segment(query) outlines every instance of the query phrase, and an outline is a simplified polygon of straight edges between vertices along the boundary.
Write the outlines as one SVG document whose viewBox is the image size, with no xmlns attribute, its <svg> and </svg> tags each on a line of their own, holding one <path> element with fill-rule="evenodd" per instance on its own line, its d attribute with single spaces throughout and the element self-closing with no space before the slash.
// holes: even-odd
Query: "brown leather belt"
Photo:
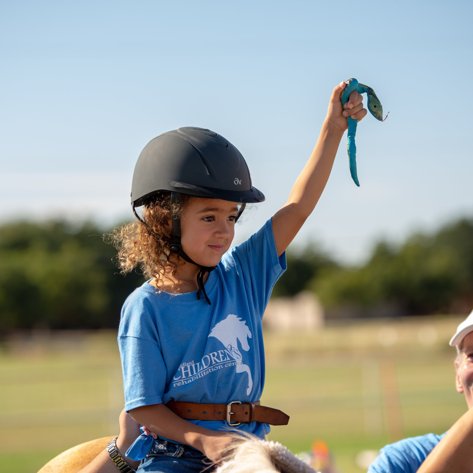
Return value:
<svg viewBox="0 0 473 473">
<path fill-rule="evenodd" d="M 255 421 L 275 425 L 287 425 L 289 421 L 289 416 L 280 410 L 260 405 L 259 402 L 252 403 L 248 402 L 233 401 L 227 404 L 207 404 L 184 402 L 170 401 L 166 405 L 169 409 L 182 418 L 190 420 L 214 420 L 225 421 L 231 426 L 236 426 L 242 423 L 247 423 Z"/>
</svg>

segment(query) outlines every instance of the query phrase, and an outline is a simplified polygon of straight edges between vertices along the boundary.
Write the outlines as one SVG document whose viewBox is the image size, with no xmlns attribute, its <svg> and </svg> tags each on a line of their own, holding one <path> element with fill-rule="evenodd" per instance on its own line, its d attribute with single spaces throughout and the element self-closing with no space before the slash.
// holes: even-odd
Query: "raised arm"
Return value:
<svg viewBox="0 0 473 473">
<path fill-rule="evenodd" d="M 418 473 L 473 473 L 473 408 L 470 408 L 450 429 L 445 436 L 432 451 L 419 469 Z"/>
<path fill-rule="evenodd" d="M 340 96 L 346 84 L 343 82 L 334 88 L 330 100 L 327 114 L 321 129 L 319 137 L 307 162 L 292 188 L 288 199 L 284 206 L 273 216 L 272 222 L 277 252 L 280 255 L 285 251 L 315 207 L 322 193 L 330 174 L 340 141 L 347 126 L 346 118 L 350 116 L 360 121 L 368 112 L 363 108 L 361 95 L 356 92 L 352 93 L 346 105 L 342 108 Z"/>
</svg>

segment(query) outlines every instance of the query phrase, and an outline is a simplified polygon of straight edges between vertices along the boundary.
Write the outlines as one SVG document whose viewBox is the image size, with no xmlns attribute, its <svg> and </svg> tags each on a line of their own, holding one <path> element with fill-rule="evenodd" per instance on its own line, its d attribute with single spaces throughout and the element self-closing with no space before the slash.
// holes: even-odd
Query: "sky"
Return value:
<svg viewBox="0 0 473 473">
<path fill-rule="evenodd" d="M 238 224 L 236 243 L 248 237 L 284 204 L 292 185 L 310 153 L 324 119 L 331 90 L 338 82 L 353 77 L 373 88 L 390 116 L 382 124 L 369 115 L 359 124 L 356 138 L 360 189 L 350 179 L 345 136 L 340 145 L 333 171 L 320 202 L 293 244 L 297 249 L 314 243 L 340 261 L 356 264 L 366 259 L 375 243 L 383 239 L 397 245 L 414 232 L 431 232 L 458 218 L 473 216 L 472 90 L 473 66 L 473 2 L 465 0 L 373 2 L 299 0 L 177 1 L 144 0 L 16 1 L 0 0 L 0 221 L 62 217 L 78 221 L 89 218 L 107 226 L 131 218 L 129 198 L 133 168 L 140 151 L 152 137 L 181 126 L 199 126 L 217 131 L 238 147 L 248 161 L 254 185 L 266 194 L 266 202 L 250 206 Z"/>
</svg>

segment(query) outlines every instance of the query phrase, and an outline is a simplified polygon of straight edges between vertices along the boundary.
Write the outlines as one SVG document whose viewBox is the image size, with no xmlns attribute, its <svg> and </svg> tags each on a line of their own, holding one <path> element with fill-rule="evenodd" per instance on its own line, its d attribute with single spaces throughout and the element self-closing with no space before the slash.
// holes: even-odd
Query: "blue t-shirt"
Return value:
<svg viewBox="0 0 473 473">
<path fill-rule="evenodd" d="M 226 253 L 217 267 L 210 273 L 205 285 L 211 306 L 202 298 L 198 300 L 195 292 L 182 294 L 171 294 L 159 291 L 147 282 L 137 289 L 128 297 L 123 306 L 118 336 L 123 372 L 125 396 L 125 407 L 127 411 L 141 406 L 165 403 L 171 400 L 204 403 L 228 403 L 233 400 L 254 402 L 260 399 L 263 390 L 265 374 L 264 350 L 262 332 L 262 317 L 275 283 L 286 268 L 285 254 L 278 258 L 270 220 L 258 232 L 245 242 Z M 250 423 L 238 427 L 263 437 L 270 431 L 266 424 Z M 229 428 L 225 421 L 191 421 L 206 428 L 218 430 Z"/>
<path fill-rule="evenodd" d="M 430 433 L 420 436 L 407 438 L 386 446 L 381 449 L 380 453 L 368 469 L 368 473 L 415 473 L 419 468 L 429 454 L 442 438 L 446 434 L 440 435 Z"/>
</svg>

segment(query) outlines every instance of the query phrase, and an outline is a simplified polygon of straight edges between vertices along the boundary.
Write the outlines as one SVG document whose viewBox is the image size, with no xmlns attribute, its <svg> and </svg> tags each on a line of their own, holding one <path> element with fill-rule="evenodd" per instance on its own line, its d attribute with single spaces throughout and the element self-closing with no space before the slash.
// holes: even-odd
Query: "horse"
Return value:
<svg viewBox="0 0 473 473">
<path fill-rule="evenodd" d="M 214 473 L 316 473 L 313 468 L 293 454 L 279 442 L 263 440 L 248 434 L 244 435 L 238 434 L 228 448 L 223 452 L 221 463 L 214 468 Z M 59 454 L 40 469 L 37 473 L 77 473 L 83 468 L 105 448 L 113 437 L 102 437 L 73 447 Z"/>
<path fill-rule="evenodd" d="M 263 440 L 249 434 L 238 434 L 228 448 L 222 455 L 222 461 L 216 468 L 215 473 L 317 473 L 314 469 L 295 455 L 281 443 L 274 441 Z"/>
<path fill-rule="evenodd" d="M 77 473 L 94 459 L 100 452 L 106 448 L 114 436 L 105 437 L 99 438 L 79 444 L 62 452 L 45 464 L 37 473 Z"/>
</svg>

